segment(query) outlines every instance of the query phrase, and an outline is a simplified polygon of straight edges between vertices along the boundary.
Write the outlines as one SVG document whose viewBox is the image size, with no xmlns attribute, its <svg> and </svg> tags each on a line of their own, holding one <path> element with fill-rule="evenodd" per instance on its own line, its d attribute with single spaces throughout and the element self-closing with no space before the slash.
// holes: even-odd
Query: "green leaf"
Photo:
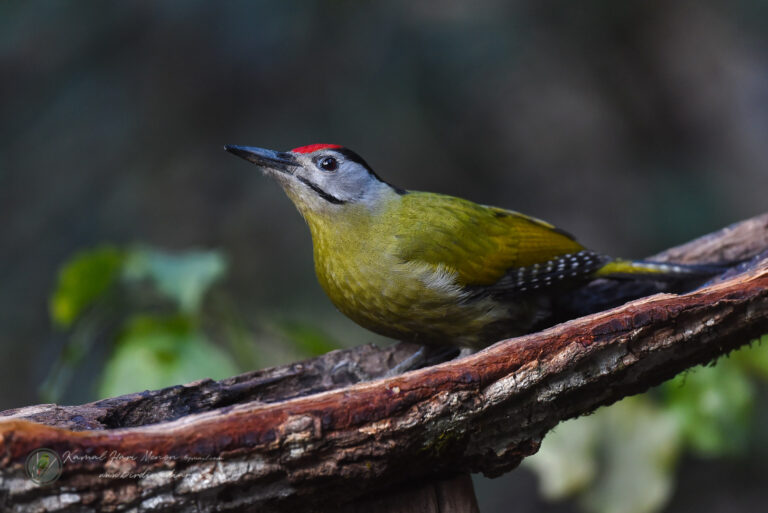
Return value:
<svg viewBox="0 0 768 513">
<path fill-rule="evenodd" d="M 538 453 L 522 462 L 537 474 L 542 494 L 549 499 L 561 499 L 571 496 L 577 496 L 582 509 L 594 513 L 650 513 L 659 509 L 668 499 L 672 490 L 674 465 L 681 448 L 679 429 L 673 417 L 665 412 L 643 395 L 625 399 L 610 407 L 602 408 L 592 415 L 570 420 L 559 425 L 545 438 Z"/>
<path fill-rule="evenodd" d="M 237 373 L 237 368 L 227 354 L 207 339 L 196 327 L 192 319 L 184 316 L 159 316 L 141 315 L 130 320 L 104 370 L 98 392 L 100 397 L 108 397 L 150 389 L 156 389 L 188 382 L 203 378 L 221 379 Z"/>
<path fill-rule="evenodd" d="M 103 246 L 98 248 L 78 253 L 62 266 L 59 272 L 57 284 L 49 302 L 50 315 L 54 324 L 61 328 L 68 328 L 91 306 L 111 288 L 118 276 L 125 257 L 124 252 L 112 246 Z"/>
<path fill-rule="evenodd" d="M 746 445 L 754 393 L 752 385 L 734 360 L 726 357 L 718 361 L 717 365 L 706 367 L 699 367 L 689 372 L 679 375 L 662 386 L 667 410 L 676 417 L 688 445 L 694 450 L 705 456 L 712 456 L 741 451 Z"/>
<path fill-rule="evenodd" d="M 760 338 L 751 342 L 750 346 L 742 348 L 728 356 L 742 368 L 753 373 L 763 380 L 768 380 L 768 333 Z"/>
<path fill-rule="evenodd" d="M 583 490 L 593 482 L 597 473 L 597 449 L 600 433 L 600 415 L 592 415 L 563 422 L 547 435 L 538 452 L 534 455 L 523 460 L 523 465 L 532 469 L 539 477 L 540 491 L 545 498 L 552 500 L 562 499 Z"/>
<path fill-rule="evenodd" d="M 678 425 L 673 417 L 653 404 L 646 396 L 635 396 L 623 400 L 611 407 L 600 410 L 602 431 L 600 453 L 603 459 L 598 476 L 593 485 L 581 497 L 579 502 L 586 510 L 597 513 L 651 513 L 659 510 L 668 500 L 673 489 L 674 466 L 681 451 L 681 444 Z"/>
<path fill-rule="evenodd" d="M 276 327 L 280 335 L 292 342 L 301 353 L 308 357 L 321 355 L 338 348 L 339 344 L 318 328 L 303 322 L 291 321 L 285 321 L 277 324 Z"/>
<path fill-rule="evenodd" d="M 148 248 L 140 248 L 131 252 L 124 269 L 125 280 L 134 281 L 151 280 L 161 293 L 178 304 L 180 309 L 186 313 L 195 313 L 199 311 L 203 298 L 211 286 L 224 275 L 227 267 L 225 257 L 218 251 L 187 251 L 180 253 L 174 253 Z"/>
</svg>

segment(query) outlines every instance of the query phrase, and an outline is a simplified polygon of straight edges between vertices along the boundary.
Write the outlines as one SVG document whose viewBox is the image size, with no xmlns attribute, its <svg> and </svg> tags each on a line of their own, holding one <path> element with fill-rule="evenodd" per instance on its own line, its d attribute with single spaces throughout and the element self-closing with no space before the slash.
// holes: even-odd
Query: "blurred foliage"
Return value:
<svg viewBox="0 0 768 513">
<path fill-rule="evenodd" d="M 50 310 L 52 319 L 55 325 L 62 328 L 69 328 L 80 317 L 83 312 L 106 293 L 114 283 L 118 275 L 124 259 L 124 253 L 113 247 L 106 246 L 93 250 L 79 253 L 73 257 L 67 265 L 61 269 L 56 288 L 50 300 Z"/>
<path fill-rule="evenodd" d="M 745 449 L 748 437 L 748 428 L 754 400 L 754 389 L 742 367 L 734 358 L 723 358 L 714 365 L 687 372 L 678 376 L 661 386 L 662 397 L 661 404 L 665 411 L 673 416 L 683 444 L 703 457 L 736 454 Z M 768 344 L 759 347 L 743 349 L 739 352 L 750 354 L 758 354 L 768 352 Z"/>
<path fill-rule="evenodd" d="M 108 397 L 148 389 L 155 389 L 205 378 L 219 379 L 258 367 L 262 360 L 258 352 L 254 331 L 249 330 L 225 294 L 213 295 L 214 286 L 226 275 L 227 261 L 220 252 L 191 250 L 182 252 L 169 252 L 143 246 L 125 248 L 104 246 L 78 253 L 61 267 L 57 283 L 50 300 L 50 313 L 53 324 L 66 335 L 66 343 L 40 391 L 45 401 L 57 401 L 62 395 L 75 372 L 96 349 L 106 349 L 106 360 L 95 384 L 95 394 L 99 397 Z M 293 347 L 298 356 L 314 356 L 331 350 L 339 346 L 330 337 L 311 326 L 293 321 L 281 321 L 270 326 L 274 335 Z"/>
<path fill-rule="evenodd" d="M 326 353 L 334 349 L 338 348 L 338 343 L 326 334 L 321 331 L 315 326 L 305 323 L 297 321 L 285 321 L 275 325 L 276 331 L 286 338 L 293 341 L 303 354 L 310 356 L 318 356 Z"/>
<path fill-rule="evenodd" d="M 182 315 L 164 317 L 155 315 L 137 315 L 130 320 L 117 341 L 116 348 L 106 365 L 97 394 L 102 397 L 110 397 L 143 389 L 156 389 L 188 382 L 198 378 L 208 377 L 218 379 L 236 374 L 238 370 L 231 357 L 217 346 L 209 342 L 190 317 Z"/>
<path fill-rule="evenodd" d="M 174 301 L 182 312 L 193 314 L 199 311 L 204 295 L 213 284 L 222 277 L 226 268 L 226 263 L 221 253 L 210 251 L 189 251 L 179 254 L 171 254 L 149 249 L 129 252 L 123 270 L 124 278 L 129 281 L 151 280 L 159 291 Z"/>
<path fill-rule="evenodd" d="M 747 447 L 755 399 L 755 379 L 768 381 L 768 334 L 759 340 L 708 366 L 699 367 L 681 374 L 645 394 L 629 397 L 608 408 L 602 408 L 593 414 L 564 422 L 546 437 L 538 453 L 522 462 L 538 475 L 542 494 L 551 499 L 575 497 L 583 510 L 592 513 L 651 513 L 660 510 L 669 500 L 674 487 L 676 465 L 685 451 L 708 458 L 740 455 Z"/>
</svg>

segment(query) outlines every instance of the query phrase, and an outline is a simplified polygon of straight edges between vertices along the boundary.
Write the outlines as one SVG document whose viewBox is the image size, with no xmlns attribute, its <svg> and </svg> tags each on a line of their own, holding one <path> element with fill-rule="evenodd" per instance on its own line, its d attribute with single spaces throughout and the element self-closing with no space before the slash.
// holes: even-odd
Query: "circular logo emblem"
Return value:
<svg viewBox="0 0 768 513">
<path fill-rule="evenodd" d="M 29 478 L 34 482 L 38 484 L 45 484 L 50 483 L 58 479 L 62 473 L 63 467 L 62 461 L 58 453 L 50 449 L 42 448 L 32 451 L 28 456 L 25 463 L 25 470 Z"/>
</svg>

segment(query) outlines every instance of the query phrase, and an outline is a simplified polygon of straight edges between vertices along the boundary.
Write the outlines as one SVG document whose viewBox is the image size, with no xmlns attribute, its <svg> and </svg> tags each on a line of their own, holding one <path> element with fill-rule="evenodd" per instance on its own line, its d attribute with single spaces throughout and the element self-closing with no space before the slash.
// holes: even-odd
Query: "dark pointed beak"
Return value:
<svg viewBox="0 0 768 513">
<path fill-rule="evenodd" d="M 291 173 L 292 169 L 300 165 L 291 153 L 277 151 L 255 147 L 240 146 L 234 145 L 225 145 L 224 149 L 229 152 L 264 168 L 277 170 L 283 172 Z"/>
</svg>

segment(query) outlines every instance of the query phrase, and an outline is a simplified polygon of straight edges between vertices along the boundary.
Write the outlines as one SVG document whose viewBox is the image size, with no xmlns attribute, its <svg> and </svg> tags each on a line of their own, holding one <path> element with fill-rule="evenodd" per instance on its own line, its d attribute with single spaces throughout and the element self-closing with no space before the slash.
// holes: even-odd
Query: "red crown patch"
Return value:
<svg viewBox="0 0 768 513">
<path fill-rule="evenodd" d="M 298 153 L 311 153 L 319 150 L 326 149 L 337 149 L 343 146 L 336 144 L 328 144 L 316 143 L 318 144 L 313 144 L 299 147 L 292 149 L 291 152 Z"/>
</svg>

